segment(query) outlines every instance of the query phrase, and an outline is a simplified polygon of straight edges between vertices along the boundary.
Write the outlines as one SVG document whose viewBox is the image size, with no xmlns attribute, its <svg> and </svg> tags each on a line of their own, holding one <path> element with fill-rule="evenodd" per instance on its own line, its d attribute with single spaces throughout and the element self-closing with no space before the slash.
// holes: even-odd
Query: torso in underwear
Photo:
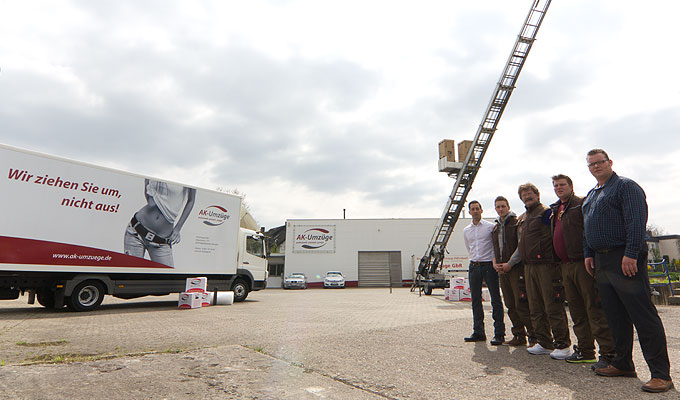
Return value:
<svg viewBox="0 0 680 400">
<path fill-rule="evenodd" d="M 174 226 L 163 215 L 155 203 L 154 199 L 150 197 L 148 199 L 148 204 L 138 211 L 136 215 L 137 220 L 145 227 L 159 236 L 165 238 L 169 237 L 172 232 Z"/>
</svg>

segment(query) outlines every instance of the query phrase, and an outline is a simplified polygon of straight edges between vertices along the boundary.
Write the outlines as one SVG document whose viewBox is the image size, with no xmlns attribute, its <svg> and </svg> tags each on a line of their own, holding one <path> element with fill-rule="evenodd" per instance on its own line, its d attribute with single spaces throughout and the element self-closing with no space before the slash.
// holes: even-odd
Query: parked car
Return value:
<svg viewBox="0 0 680 400">
<path fill-rule="evenodd" d="M 302 273 L 291 273 L 290 275 L 285 277 L 283 281 L 283 288 L 286 289 L 298 288 L 305 289 L 307 288 L 307 277 Z"/>
<path fill-rule="evenodd" d="M 342 272 L 336 271 L 328 271 L 324 279 L 324 288 L 334 287 L 345 288 L 345 279 Z"/>
</svg>

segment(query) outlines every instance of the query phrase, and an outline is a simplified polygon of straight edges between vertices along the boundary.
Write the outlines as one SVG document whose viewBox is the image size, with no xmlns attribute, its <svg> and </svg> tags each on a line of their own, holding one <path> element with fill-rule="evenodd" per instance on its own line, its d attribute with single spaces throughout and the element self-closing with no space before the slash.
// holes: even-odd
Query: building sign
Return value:
<svg viewBox="0 0 680 400">
<path fill-rule="evenodd" d="M 463 270 L 467 271 L 468 266 L 469 262 L 469 257 L 462 255 L 455 255 L 451 256 L 445 256 L 441 267 L 445 270 Z"/>
<path fill-rule="evenodd" d="M 293 232 L 294 239 L 293 244 L 293 253 L 335 253 L 335 225 L 293 225 Z"/>
</svg>

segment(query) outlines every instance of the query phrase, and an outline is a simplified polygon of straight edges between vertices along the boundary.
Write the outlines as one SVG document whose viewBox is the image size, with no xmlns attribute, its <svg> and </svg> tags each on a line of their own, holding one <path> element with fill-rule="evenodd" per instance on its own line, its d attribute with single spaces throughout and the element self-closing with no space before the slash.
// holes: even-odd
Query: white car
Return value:
<svg viewBox="0 0 680 400">
<path fill-rule="evenodd" d="M 306 276 L 302 273 L 293 273 L 288 276 L 284 278 L 283 285 L 282 285 L 284 289 L 298 288 L 305 289 L 307 288 L 307 280 Z"/>
<path fill-rule="evenodd" d="M 345 279 L 341 272 L 337 271 L 328 271 L 324 279 L 324 288 L 336 287 L 341 288 L 345 288 Z"/>
</svg>

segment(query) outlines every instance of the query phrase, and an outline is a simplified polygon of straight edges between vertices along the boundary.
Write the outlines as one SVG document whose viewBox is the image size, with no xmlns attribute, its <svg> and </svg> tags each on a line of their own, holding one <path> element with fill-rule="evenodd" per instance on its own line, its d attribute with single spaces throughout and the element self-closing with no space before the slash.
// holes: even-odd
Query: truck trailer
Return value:
<svg viewBox="0 0 680 400">
<path fill-rule="evenodd" d="M 208 291 L 234 291 L 234 301 L 244 301 L 249 292 L 266 288 L 267 270 L 265 242 L 262 233 L 241 227 L 241 197 L 48 155 L 0 144 L 0 167 L 4 175 L 0 183 L 0 299 L 16 299 L 27 293 L 29 305 L 37 302 L 48 309 L 66 307 L 75 311 L 88 311 L 97 308 L 107 294 L 118 298 L 129 299 L 150 295 L 160 296 L 184 291 L 187 278 L 208 277 Z"/>
</svg>

